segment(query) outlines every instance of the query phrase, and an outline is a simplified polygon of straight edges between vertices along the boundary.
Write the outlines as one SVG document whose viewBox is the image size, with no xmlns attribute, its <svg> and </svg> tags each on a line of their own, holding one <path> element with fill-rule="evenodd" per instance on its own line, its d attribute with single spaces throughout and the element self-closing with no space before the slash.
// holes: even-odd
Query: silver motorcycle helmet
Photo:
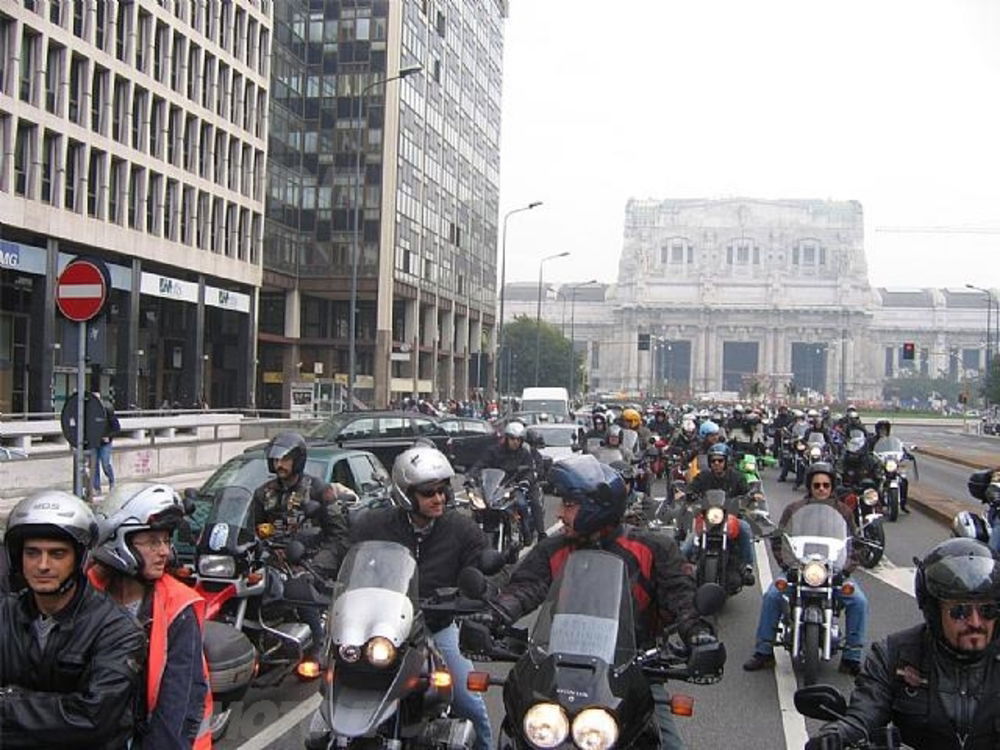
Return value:
<svg viewBox="0 0 1000 750">
<path fill-rule="evenodd" d="M 526 435 L 526 427 L 522 422 L 514 420 L 508 423 L 504 430 L 504 438 L 513 438 L 521 440 L 524 440 Z"/>
<path fill-rule="evenodd" d="M 74 573 L 63 582 L 55 594 L 60 595 L 71 588 L 75 578 L 85 570 L 88 553 L 98 536 L 98 528 L 93 512 L 84 502 L 74 495 L 60 490 L 40 490 L 20 501 L 11 512 L 8 519 L 4 541 L 8 558 L 8 574 L 12 588 L 21 575 L 23 546 L 27 539 L 42 539 L 67 541 L 73 544 L 76 553 Z"/>
<path fill-rule="evenodd" d="M 987 544 L 989 540 L 989 530 L 985 520 L 977 514 L 969 511 L 961 511 L 955 515 L 952 524 L 952 530 L 953 536 L 958 537 L 974 539 Z"/>
<path fill-rule="evenodd" d="M 135 533 L 148 530 L 165 530 L 172 533 L 184 519 L 184 508 L 178 493 L 167 485 L 155 483 L 129 483 L 117 485 L 105 502 L 97 515 L 99 534 L 98 542 L 93 554 L 95 559 L 113 570 L 128 576 L 142 578 L 142 563 L 131 542 L 131 538 Z"/>
<path fill-rule="evenodd" d="M 418 510 L 412 493 L 416 488 L 435 485 L 447 482 L 447 497 L 449 504 L 453 501 L 450 481 L 455 475 L 454 469 L 446 456 L 435 448 L 424 446 L 415 446 L 398 455 L 393 465 L 392 474 L 392 496 L 395 503 L 409 512 Z"/>
</svg>

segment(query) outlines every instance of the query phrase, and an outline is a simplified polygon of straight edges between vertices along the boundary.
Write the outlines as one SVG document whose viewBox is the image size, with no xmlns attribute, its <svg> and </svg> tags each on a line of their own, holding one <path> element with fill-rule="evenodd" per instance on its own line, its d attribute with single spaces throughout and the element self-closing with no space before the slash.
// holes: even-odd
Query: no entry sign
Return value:
<svg viewBox="0 0 1000 750">
<path fill-rule="evenodd" d="M 91 259 L 77 258 L 70 261 L 58 277 L 56 292 L 56 304 L 63 315 L 70 320 L 77 322 L 85 322 L 99 314 L 107 301 L 109 290 L 109 275 L 102 262 Z"/>
</svg>

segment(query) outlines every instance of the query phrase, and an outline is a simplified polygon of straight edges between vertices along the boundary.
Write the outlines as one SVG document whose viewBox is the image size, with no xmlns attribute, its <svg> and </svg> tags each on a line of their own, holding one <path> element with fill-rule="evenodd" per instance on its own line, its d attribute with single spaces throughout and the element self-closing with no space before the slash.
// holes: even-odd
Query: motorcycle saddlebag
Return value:
<svg viewBox="0 0 1000 750">
<path fill-rule="evenodd" d="M 204 629 L 204 650 L 210 673 L 211 690 L 215 699 L 227 702 L 238 700 L 243 697 L 250 685 L 256 670 L 257 655 L 254 646 L 242 632 L 227 624 L 215 621 L 206 621 Z"/>
</svg>

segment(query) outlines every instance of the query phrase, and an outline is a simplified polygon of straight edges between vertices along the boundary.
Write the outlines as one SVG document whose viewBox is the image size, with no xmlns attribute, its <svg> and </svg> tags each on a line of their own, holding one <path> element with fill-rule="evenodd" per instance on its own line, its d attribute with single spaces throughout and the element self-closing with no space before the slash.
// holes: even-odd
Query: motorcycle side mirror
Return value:
<svg viewBox="0 0 1000 750">
<path fill-rule="evenodd" d="M 300 563 L 305 556 L 306 552 L 305 544 L 297 540 L 289 542 L 285 551 L 285 558 L 287 562 L 294 565 Z"/>
<path fill-rule="evenodd" d="M 482 599 L 487 590 L 487 579 L 483 572 L 476 568 L 467 567 L 460 570 L 457 580 L 459 590 L 463 596 L 472 599 Z"/>
<path fill-rule="evenodd" d="M 488 576 L 497 574 L 503 569 L 505 562 L 505 556 L 497 550 L 490 548 L 482 550 L 478 569 L 484 574 Z"/>
<path fill-rule="evenodd" d="M 315 519 L 321 514 L 323 507 L 322 503 L 310 499 L 303 503 L 302 507 L 305 517 L 311 519 Z"/>
<path fill-rule="evenodd" d="M 726 600 L 726 595 L 724 589 L 719 585 L 715 583 L 704 583 L 697 589 L 694 600 L 694 605 L 697 612 L 703 616 L 707 616 L 712 615 L 720 611 Z"/>
<path fill-rule="evenodd" d="M 794 704 L 797 711 L 807 717 L 824 721 L 843 718 L 847 708 L 846 700 L 837 688 L 831 685 L 823 684 L 817 684 L 798 689 L 794 695 Z"/>
</svg>

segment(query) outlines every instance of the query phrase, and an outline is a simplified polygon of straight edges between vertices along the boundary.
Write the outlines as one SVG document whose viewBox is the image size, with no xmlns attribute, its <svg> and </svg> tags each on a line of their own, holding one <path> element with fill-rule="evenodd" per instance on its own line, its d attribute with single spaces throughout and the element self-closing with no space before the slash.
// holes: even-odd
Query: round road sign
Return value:
<svg viewBox="0 0 1000 750">
<path fill-rule="evenodd" d="M 91 259 L 77 258 L 70 261 L 58 277 L 56 292 L 56 303 L 61 313 L 70 320 L 77 322 L 85 322 L 99 314 L 107 300 L 109 289 L 108 276 L 97 261 Z"/>
</svg>

